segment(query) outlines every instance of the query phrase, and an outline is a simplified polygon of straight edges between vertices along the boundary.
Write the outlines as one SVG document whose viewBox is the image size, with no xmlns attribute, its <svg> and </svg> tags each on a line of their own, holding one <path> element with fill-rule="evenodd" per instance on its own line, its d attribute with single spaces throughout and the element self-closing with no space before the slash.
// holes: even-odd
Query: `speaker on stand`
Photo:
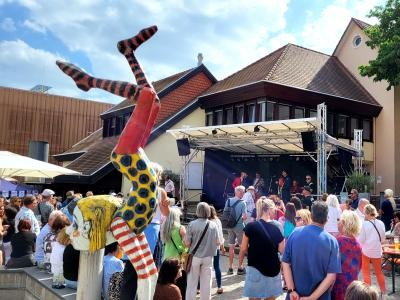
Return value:
<svg viewBox="0 0 400 300">
<path fill-rule="evenodd" d="M 190 154 L 190 147 L 189 140 L 186 138 L 182 138 L 184 139 L 178 139 L 176 140 L 178 151 L 179 156 L 186 156 Z"/>
<path fill-rule="evenodd" d="M 302 142 L 303 146 L 303 150 L 306 152 L 315 152 L 317 149 L 317 142 L 316 135 L 315 131 L 308 131 L 306 132 L 301 132 Z"/>
</svg>

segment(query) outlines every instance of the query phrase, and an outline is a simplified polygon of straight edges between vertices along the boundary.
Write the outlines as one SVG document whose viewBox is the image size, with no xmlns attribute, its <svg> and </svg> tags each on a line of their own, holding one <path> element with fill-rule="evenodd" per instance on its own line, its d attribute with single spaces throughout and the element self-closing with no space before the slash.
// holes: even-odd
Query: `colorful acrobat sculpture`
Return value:
<svg viewBox="0 0 400 300">
<path fill-rule="evenodd" d="M 135 108 L 122 133 L 116 146 L 111 154 L 111 160 L 116 169 L 129 179 L 133 186 L 126 204 L 120 207 L 108 196 L 89 197 L 78 201 L 74 211 L 74 218 L 79 220 L 74 221 L 71 236 L 74 249 L 95 251 L 100 249 L 112 241 L 112 235 L 127 255 L 138 275 L 138 299 L 152 299 L 157 279 L 157 271 L 150 249 L 143 231 L 151 221 L 155 212 L 157 204 L 157 175 L 143 149 L 151 132 L 160 108 L 160 101 L 153 87 L 146 77 L 135 56 L 135 50 L 144 42 L 157 32 L 157 27 L 153 26 L 142 30 L 132 38 L 118 42 L 118 51 L 125 56 L 137 81 L 137 85 L 126 82 L 100 79 L 90 76 L 74 65 L 58 61 L 57 64 L 62 71 L 73 79 L 79 88 L 86 91 L 92 88 L 98 88 L 123 97 L 136 101 Z M 110 228 L 112 233 L 110 237 Z"/>
</svg>

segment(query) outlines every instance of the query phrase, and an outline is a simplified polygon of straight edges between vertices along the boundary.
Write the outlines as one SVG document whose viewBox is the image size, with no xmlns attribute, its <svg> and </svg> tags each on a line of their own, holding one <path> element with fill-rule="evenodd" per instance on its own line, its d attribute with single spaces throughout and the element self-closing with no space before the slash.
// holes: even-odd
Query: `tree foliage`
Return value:
<svg viewBox="0 0 400 300">
<path fill-rule="evenodd" d="M 364 30 L 369 39 L 365 44 L 372 49 L 378 49 L 378 54 L 375 60 L 369 61 L 369 65 L 363 65 L 359 67 L 360 74 L 363 76 L 373 77 L 373 81 L 378 81 L 387 80 L 389 84 L 386 90 L 389 90 L 393 87 L 397 86 L 400 82 L 400 0 L 388 0 L 385 6 L 377 6 L 369 12 L 369 17 L 376 17 L 379 21 L 377 25 L 370 26 Z"/>
</svg>

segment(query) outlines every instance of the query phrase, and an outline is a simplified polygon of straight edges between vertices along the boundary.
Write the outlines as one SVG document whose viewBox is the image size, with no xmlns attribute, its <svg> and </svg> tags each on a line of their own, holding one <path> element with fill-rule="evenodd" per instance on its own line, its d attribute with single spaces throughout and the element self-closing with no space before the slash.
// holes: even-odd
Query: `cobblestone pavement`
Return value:
<svg viewBox="0 0 400 300">
<path fill-rule="evenodd" d="M 212 295 L 211 299 L 225 299 L 229 300 L 240 299 L 248 299 L 242 296 L 243 291 L 245 275 L 235 275 L 237 274 L 229 275 L 226 274 L 228 267 L 228 256 L 222 256 L 220 260 L 221 264 L 222 278 L 222 285 L 224 290 L 223 294 L 219 295 L 216 293 L 217 289 L 216 284 L 213 271 L 213 282 Z M 389 300 L 400 299 L 400 276 L 396 277 L 397 292 L 394 294 L 385 298 Z M 385 276 L 387 290 L 391 292 L 392 288 L 391 277 Z M 235 273 L 237 269 L 237 255 L 235 255 L 234 267 Z M 285 299 L 285 294 L 281 293 L 283 294 L 276 299 L 280 300 Z M 376 284 L 375 276 L 372 276 L 373 280 L 373 284 L 377 285 Z"/>
</svg>

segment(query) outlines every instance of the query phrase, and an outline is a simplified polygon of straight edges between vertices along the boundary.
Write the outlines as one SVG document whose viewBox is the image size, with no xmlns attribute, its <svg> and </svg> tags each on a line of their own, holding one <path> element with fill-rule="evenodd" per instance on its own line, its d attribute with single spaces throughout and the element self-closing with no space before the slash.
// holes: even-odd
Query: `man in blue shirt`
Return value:
<svg viewBox="0 0 400 300">
<path fill-rule="evenodd" d="M 352 201 L 351 204 L 351 206 L 352 210 L 356 210 L 358 207 L 359 199 L 358 195 L 358 191 L 356 189 L 352 189 L 350 193 L 350 197 Z"/>
<path fill-rule="evenodd" d="M 282 259 L 283 270 L 288 292 L 286 299 L 296 300 L 302 297 L 309 297 L 313 299 L 323 299 L 327 300 L 331 299 L 330 292 L 330 287 L 334 284 L 336 277 L 336 273 L 341 273 L 341 263 L 338 242 L 334 237 L 324 230 L 324 226 L 327 221 L 328 213 L 328 207 L 325 202 L 317 201 L 312 204 L 311 212 L 312 224 L 295 229 L 289 237 L 287 243 Z"/>
</svg>

